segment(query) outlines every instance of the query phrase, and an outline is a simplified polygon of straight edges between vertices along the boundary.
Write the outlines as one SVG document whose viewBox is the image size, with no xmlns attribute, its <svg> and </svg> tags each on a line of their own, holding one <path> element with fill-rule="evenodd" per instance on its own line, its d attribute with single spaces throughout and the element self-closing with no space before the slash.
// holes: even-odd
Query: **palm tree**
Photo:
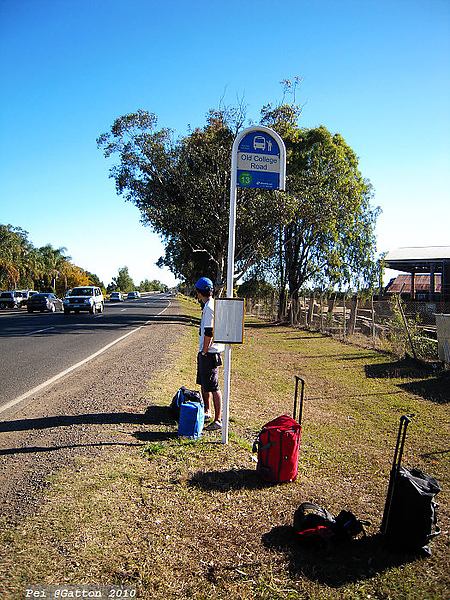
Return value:
<svg viewBox="0 0 450 600">
<path fill-rule="evenodd" d="M 26 252 L 31 246 L 27 239 L 27 233 L 20 228 L 16 228 L 11 225 L 0 225 L 0 287 L 5 288 L 16 288 L 20 280 L 21 274 L 23 271 L 23 257 Z"/>
<path fill-rule="evenodd" d="M 42 279 L 45 285 L 50 287 L 55 290 L 58 276 L 66 274 L 69 270 L 71 257 L 64 255 L 68 248 L 62 247 L 55 249 L 49 244 L 39 248 L 39 252 L 41 259 L 42 267 Z"/>
</svg>

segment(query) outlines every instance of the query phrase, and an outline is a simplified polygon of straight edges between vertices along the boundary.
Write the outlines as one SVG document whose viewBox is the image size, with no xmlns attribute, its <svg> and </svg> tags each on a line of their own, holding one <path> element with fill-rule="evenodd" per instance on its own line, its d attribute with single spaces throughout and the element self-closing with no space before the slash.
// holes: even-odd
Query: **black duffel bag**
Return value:
<svg viewBox="0 0 450 600">
<path fill-rule="evenodd" d="M 174 396 L 171 402 L 170 407 L 170 412 L 173 419 L 177 421 L 179 420 L 180 410 L 181 405 L 185 402 L 195 402 L 203 404 L 203 401 L 200 392 L 193 390 L 188 389 L 182 386 L 177 392 Z"/>
<path fill-rule="evenodd" d="M 424 473 L 416 468 L 410 469 L 400 466 L 395 477 L 395 483 L 384 533 L 386 541 L 391 548 L 426 555 L 432 555 L 428 545 L 430 540 L 439 534 L 440 530 L 437 524 L 437 509 L 438 505 L 434 500 L 436 495 L 441 489 L 436 479 Z"/>
</svg>

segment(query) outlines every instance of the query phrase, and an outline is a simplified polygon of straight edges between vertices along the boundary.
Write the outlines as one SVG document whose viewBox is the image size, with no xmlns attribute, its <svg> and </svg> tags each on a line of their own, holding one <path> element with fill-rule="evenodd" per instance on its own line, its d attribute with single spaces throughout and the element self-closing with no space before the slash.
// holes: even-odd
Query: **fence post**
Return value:
<svg viewBox="0 0 450 600">
<path fill-rule="evenodd" d="M 333 293 L 330 298 L 328 304 L 328 312 L 330 317 L 330 321 L 329 325 L 331 329 L 332 325 L 333 315 L 336 303 L 336 295 L 337 294 Z"/>
<path fill-rule="evenodd" d="M 313 324 L 314 312 L 314 307 L 315 295 L 313 292 L 310 296 L 308 311 L 307 324 L 308 328 L 312 329 L 311 328 Z"/>
<path fill-rule="evenodd" d="M 323 292 L 320 296 L 320 330 L 323 334 L 324 329 L 323 326 Z"/>
<path fill-rule="evenodd" d="M 350 319 L 349 324 L 348 333 L 350 336 L 354 335 L 355 330 L 357 313 L 358 305 L 359 300 L 357 295 L 355 295 L 352 299 L 352 303 L 350 315 Z"/>
<path fill-rule="evenodd" d="M 371 303 L 372 323 L 372 337 L 373 349 L 377 348 L 376 347 L 376 328 L 375 317 L 374 298 L 372 294 L 371 299 Z"/>
</svg>

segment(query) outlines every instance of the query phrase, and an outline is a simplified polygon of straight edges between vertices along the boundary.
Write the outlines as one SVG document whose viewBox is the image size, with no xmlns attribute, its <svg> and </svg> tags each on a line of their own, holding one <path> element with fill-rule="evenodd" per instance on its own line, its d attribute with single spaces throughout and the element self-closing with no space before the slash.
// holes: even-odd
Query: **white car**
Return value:
<svg viewBox="0 0 450 600">
<path fill-rule="evenodd" d="M 124 297 L 121 292 L 113 292 L 110 294 L 109 301 L 114 302 L 122 302 L 124 301 Z"/>
<path fill-rule="evenodd" d="M 22 294 L 15 290 L 11 291 L 0 292 L 0 308 L 20 308 L 23 302 L 23 298 Z"/>
<path fill-rule="evenodd" d="M 98 286 L 80 286 L 72 289 L 66 296 L 63 302 L 64 310 L 64 314 L 70 314 L 71 311 L 78 313 L 82 311 L 89 312 L 92 314 L 103 311 L 104 303 L 104 298 L 102 292 Z"/>
</svg>

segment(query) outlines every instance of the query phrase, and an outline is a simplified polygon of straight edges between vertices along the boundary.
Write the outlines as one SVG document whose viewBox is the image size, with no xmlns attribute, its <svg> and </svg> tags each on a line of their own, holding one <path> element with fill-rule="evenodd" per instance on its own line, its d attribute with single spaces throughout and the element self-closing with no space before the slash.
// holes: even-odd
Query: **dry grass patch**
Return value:
<svg viewBox="0 0 450 600">
<path fill-rule="evenodd" d="M 405 461 L 435 476 L 442 485 L 440 517 L 444 530 L 448 530 L 449 509 L 448 407 L 400 387 L 423 376 L 413 372 L 381 377 L 389 357 L 298 330 L 249 320 L 244 346 L 233 349 L 230 444 L 223 446 L 217 433 L 207 434 L 195 442 L 176 439 L 176 425 L 167 418 L 167 406 L 179 385 L 193 387 L 199 310 L 193 302 L 184 305 L 193 322 L 183 339 L 176 341 L 178 350 L 175 368 L 157 375 L 149 390 L 148 423 L 134 435 L 143 442 L 142 448 L 105 451 L 101 461 L 84 460 L 76 471 L 62 471 L 50 482 L 46 501 L 39 513 L 2 533 L 3 548 L 9 547 L 1 562 L 8 576 L 0 588 L 5 598 L 19 599 L 24 582 L 135 584 L 142 598 L 155 599 L 324 599 L 359 598 L 435 600 L 450 597 L 448 531 L 432 542 L 433 556 L 426 560 L 389 553 L 382 548 L 377 537 L 399 417 L 404 412 L 417 412 L 408 436 Z M 307 381 L 299 475 L 295 483 L 271 486 L 257 478 L 250 448 L 256 433 L 265 422 L 292 409 L 295 374 Z M 344 507 L 371 521 L 368 539 L 328 552 L 299 545 L 291 528 L 293 513 L 302 501 L 313 501 L 336 514 Z"/>
</svg>

